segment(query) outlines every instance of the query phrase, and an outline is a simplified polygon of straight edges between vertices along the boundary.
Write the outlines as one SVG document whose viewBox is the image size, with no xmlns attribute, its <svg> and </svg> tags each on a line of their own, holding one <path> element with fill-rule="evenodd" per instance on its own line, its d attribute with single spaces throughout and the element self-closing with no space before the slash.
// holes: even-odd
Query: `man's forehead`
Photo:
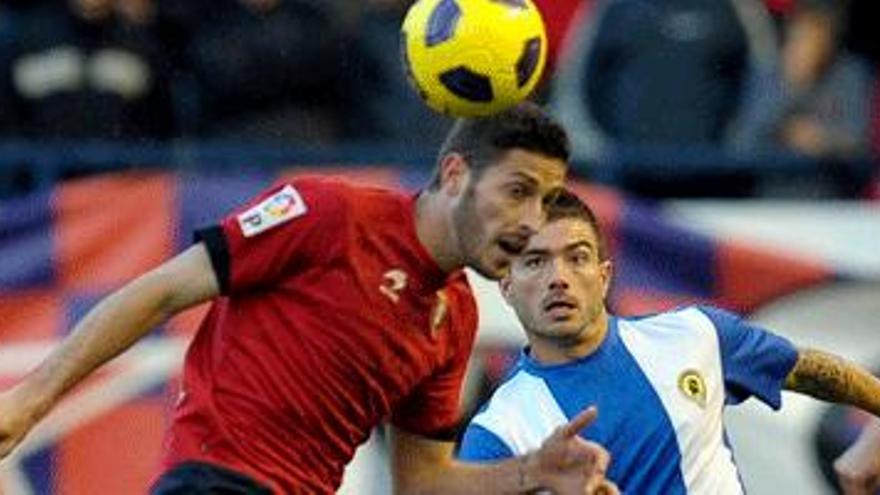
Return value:
<svg viewBox="0 0 880 495">
<path fill-rule="evenodd" d="M 566 164 L 561 160 L 536 153 L 517 149 L 513 149 L 506 152 L 495 168 L 502 174 L 523 177 L 551 187 L 558 187 L 563 182 L 566 171 Z"/>
<path fill-rule="evenodd" d="M 534 250 L 557 250 L 584 244 L 595 247 L 596 241 L 596 236 L 590 224 L 583 220 L 572 218 L 566 218 L 549 221 L 534 235 L 530 239 L 525 251 Z"/>
</svg>

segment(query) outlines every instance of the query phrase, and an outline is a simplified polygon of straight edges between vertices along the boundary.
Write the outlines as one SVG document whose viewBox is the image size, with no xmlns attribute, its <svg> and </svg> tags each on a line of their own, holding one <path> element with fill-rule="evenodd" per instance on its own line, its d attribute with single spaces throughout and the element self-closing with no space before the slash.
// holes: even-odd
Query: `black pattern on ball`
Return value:
<svg viewBox="0 0 880 495">
<path fill-rule="evenodd" d="M 439 77 L 442 84 L 451 92 L 457 96 L 466 100 L 474 102 L 489 102 L 493 100 L 494 95 L 490 81 L 488 77 L 478 74 L 462 66 L 443 72 Z"/>
<path fill-rule="evenodd" d="M 425 42 L 427 47 L 431 47 L 451 39 L 461 17 L 461 10 L 455 0 L 442 0 L 431 13 L 428 21 L 428 25 Z"/>
<path fill-rule="evenodd" d="M 537 37 L 527 40 L 524 46 L 523 51 L 518 60 L 516 65 L 517 81 L 519 87 L 521 88 L 529 81 L 537 67 L 540 56 L 541 46 L 541 42 L 540 38 Z"/>
</svg>

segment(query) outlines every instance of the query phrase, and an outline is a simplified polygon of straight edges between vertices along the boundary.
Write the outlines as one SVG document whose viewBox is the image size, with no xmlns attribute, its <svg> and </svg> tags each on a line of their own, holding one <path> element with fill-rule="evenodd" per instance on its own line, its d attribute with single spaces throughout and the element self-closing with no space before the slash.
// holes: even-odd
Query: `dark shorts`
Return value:
<svg viewBox="0 0 880 495">
<path fill-rule="evenodd" d="M 151 495 L 183 495 L 187 494 L 198 495 L 273 495 L 271 490 L 244 475 L 228 469 L 206 463 L 194 462 L 187 462 L 176 466 L 163 474 L 155 483 L 150 491 Z"/>
</svg>

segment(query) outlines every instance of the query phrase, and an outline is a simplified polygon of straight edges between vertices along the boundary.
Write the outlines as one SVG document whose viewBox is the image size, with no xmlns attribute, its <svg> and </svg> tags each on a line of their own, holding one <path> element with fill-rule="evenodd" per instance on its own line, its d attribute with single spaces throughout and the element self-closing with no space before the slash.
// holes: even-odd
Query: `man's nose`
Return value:
<svg viewBox="0 0 880 495">
<path fill-rule="evenodd" d="M 548 287 L 551 290 L 564 290 L 569 288 L 569 284 L 567 280 L 565 263 L 561 260 L 555 257 L 549 264 Z"/>
<path fill-rule="evenodd" d="M 544 222 L 545 214 L 542 202 L 538 200 L 531 201 L 525 206 L 521 222 L 521 227 L 526 230 L 531 234 L 533 234 L 539 230 Z"/>
</svg>

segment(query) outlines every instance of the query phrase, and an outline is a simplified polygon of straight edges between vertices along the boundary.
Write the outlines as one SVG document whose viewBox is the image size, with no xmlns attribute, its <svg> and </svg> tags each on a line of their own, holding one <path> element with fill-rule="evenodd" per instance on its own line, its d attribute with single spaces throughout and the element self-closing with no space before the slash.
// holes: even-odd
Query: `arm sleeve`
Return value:
<svg viewBox="0 0 880 495">
<path fill-rule="evenodd" d="M 719 341 L 726 392 L 726 403 L 737 404 L 754 395 L 774 409 L 781 408 L 781 392 L 786 378 L 798 360 L 798 351 L 788 340 L 757 326 L 748 323 L 738 316 L 718 308 L 700 307 L 701 311 L 708 316 L 716 330 Z"/>
<path fill-rule="evenodd" d="M 329 261 L 339 248 L 340 230 L 344 228 L 347 207 L 341 187 L 316 178 L 304 178 L 280 184 L 267 190 L 241 208 L 226 217 L 217 225 L 197 231 L 195 239 L 206 245 L 223 294 L 227 295 L 271 284 L 282 275 Z"/>
<path fill-rule="evenodd" d="M 477 424 L 471 423 L 467 428 L 463 436 L 458 455 L 459 460 L 474 462 L 487 462 L 498 461 L 515 456 L 510 449 L 499 437 L 489 430 Z"/>
</svg>

